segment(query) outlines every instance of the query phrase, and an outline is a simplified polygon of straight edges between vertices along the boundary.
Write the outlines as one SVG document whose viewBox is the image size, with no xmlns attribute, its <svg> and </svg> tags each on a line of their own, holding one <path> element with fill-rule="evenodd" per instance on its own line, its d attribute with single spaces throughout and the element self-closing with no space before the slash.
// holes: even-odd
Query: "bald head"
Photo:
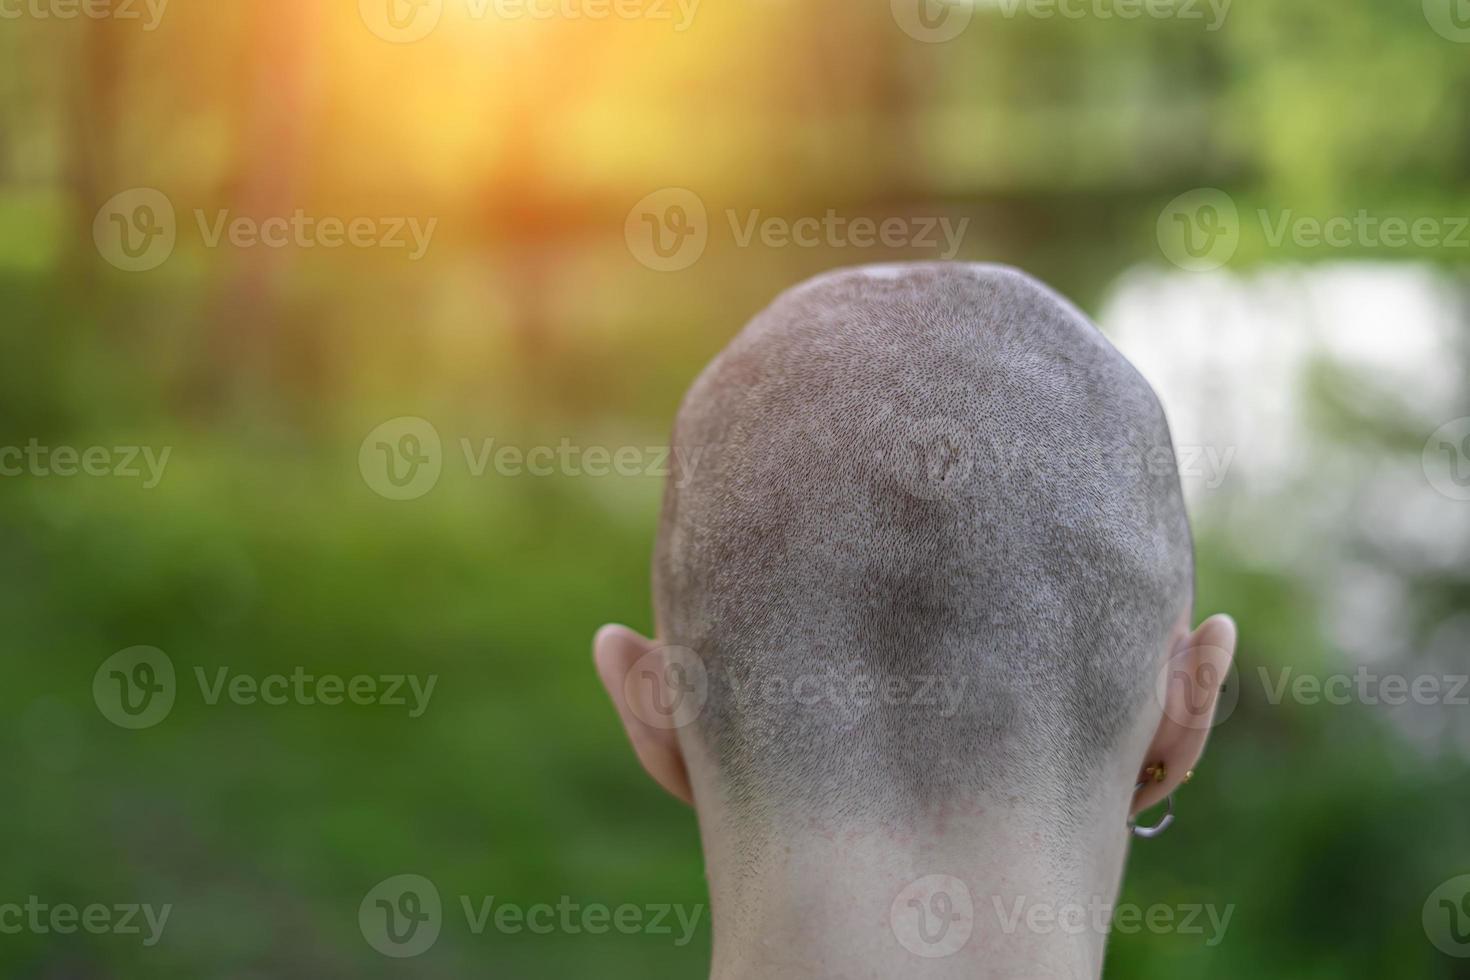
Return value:
<svg viewBox="0 0 1470 980">
<path fill-rule="evenodd" d="M 667 486 L 653 572 L 660 640 L 696 651 L 709 673 L 708 701 L 693 730 L 714 762 L 727 801 L 737 809 L 886 812 L 999 790 L 1053 801 L 1081 791 L 1140 718 L 1173 625 L 1190 604 L 1192 544 L 1164 416 L 1149 385 L 1076 309 L 1036 281 L 1008 267 L 923 263 L 843 270 L 795 287 L 752 321 L 701 375 L 684 399 L 672 437 L 676 448 L 704 451 L 698 470 Z"/>
</svg>

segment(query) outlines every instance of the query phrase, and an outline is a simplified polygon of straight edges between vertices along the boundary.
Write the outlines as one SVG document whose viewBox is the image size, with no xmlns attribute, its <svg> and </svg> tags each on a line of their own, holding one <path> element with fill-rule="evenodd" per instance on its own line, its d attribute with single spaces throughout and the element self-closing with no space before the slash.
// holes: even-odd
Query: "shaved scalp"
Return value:
<svg viewBox="0 0 1470 980">
<path fill-rule="evenodd" d="M 1175 621 L 1188 609 L 1192 588 L 1192 546 L 1167 424 L 1151 387 L 1083 315 L 1047 287 L 1014 269 L 988 265 L 920 264 L 843 269 L 789 290 L 753 320 L 702 373 L 685 397 L 675 425 L 673 446 L 705 453 L 695 471 L 667 484 L 653 570 L 660 641 L 696 652 L 708 674 L 708 699 L 691 730 L 714 760 L 726 802 L 737 810 L 888 814 L 996 793 L 1064 808 L 1087 788 L 1144 712 Z"/>
</svg>

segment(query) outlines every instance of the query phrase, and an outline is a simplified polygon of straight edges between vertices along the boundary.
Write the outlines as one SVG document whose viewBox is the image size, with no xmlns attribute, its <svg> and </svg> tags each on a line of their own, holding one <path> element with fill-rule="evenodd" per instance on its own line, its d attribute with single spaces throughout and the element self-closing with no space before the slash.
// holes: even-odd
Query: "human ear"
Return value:
<svg viewBox="0 0 1470 980">
<path fill-rule="evenodd" d="M 592 644 L 596 669 L 618 713 L 626 733 L 643 768 L 665 790 L 688 805 L 694 801 L 684 757 L 677 738 L 677 729 L 690 721 L 683 699 L 686 692 L 679 689 L 681 664 L 671 661 L 669 653 L 680 648 L 664 647 L 625 626 L 607 624 L 598 631 Z"/>
<path fill-rule="evenodd" d="M 1235 653 L 1237 626 L 1230 616 L 1217 613 L 1177 642 L 1157 686 L 1164 711 L 1141 765 L 1138 780 L 1147 782 L 1133 796 L 1132 815 L 1165 799 L 1187 779 L 1200 758 L 1214 719 L 1222 686 Z"/>
</svg>

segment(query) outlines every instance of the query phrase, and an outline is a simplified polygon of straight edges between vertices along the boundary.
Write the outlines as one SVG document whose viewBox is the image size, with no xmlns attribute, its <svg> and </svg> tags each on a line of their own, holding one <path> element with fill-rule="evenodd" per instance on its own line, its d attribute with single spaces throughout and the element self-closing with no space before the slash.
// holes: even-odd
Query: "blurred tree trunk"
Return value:
<svg viewBox="0 0 1470 980">
<path fill-rule="evenodd" d="M 606 62 L 597 54 L 619 50 L 614 38 L 590 47 L 584 24 L 556 25 L 562 33 L 550 35 L 545 49 L 524 48 L 518 70 L 526 97 L 515 104 L 505 120 L 506 132 L 514 135 L 496 169 L 489 176 L 483 192 L 490 227 L 503 227 L 510 238 L 510 273 L 505 284 L 512 311 L 512 329 L 533 390 L 540 387 L 557 343 L 547 302 L 556 286 L 555 272 L 561 251 L 602 214 L 616 212 L 616 204 L 570 200 L 546 179 L 553 170 L 551 157 L 557 126 L 566 118 L 575 99 L 595 85 L 598 67 Z"/>
<path fill-rule="evenodd" d="M 82 37 L 75 60 L 63 51 L 61 58 L 78 65 L 66 90 L 68 101 L 64 178 L 73 207 L 73 227 L 65 254 L 63 274 L 83 292 L 89 292 L 101 271 L 93 241 L 93 222 L 98 209 L 115 194 L 137 183 L 134 175 L 119 172 L 117 138 L 130 32 L 116 30 L 116 22 L 105 18 L 81 18 L 75 25 Z"/>
<path fill-rule="evenodd" d="M 230 218 L 248 217 L 257 221 L 276 216 L 289 217 L 303 202 L 303 177 L 312 158 L 311 130 L 320 91 L 315 82 L 322 12 L 319 4 L 287 0 L 253 0 L 247 36 L 251 47 L 240 122 L 242 137 L 239 167 L 216 208 L 208 209 L 210 221 L 219 207 L 229 208 Z M 279 300 L 283 271 L 295 254 L 294 250 L 259 247 L 233 250 L 222 244 L 223 253 L 210 262 L 223 270 L 211 304 L 210 339 L 194 401 L 221 410 L 260 385 L 270 386 L 292 368 L 283 307 Z"/>
<path fill-rule="evenodd" d="M 830 0 L 799 7 L 799 25 L 783 43 L 793 46 L 784 62 L 796 67 L 774 94 L 773 118 L 788 117 L 790 127 L 830 127 L 833 120 L 858 119 L 861 124 L 838 136 L 852 144 L 824 146 L 820 172 L 861 163 L 869 169 L 862 175 L 868 200 L 882 202 L 916 193 L 922 185 L 922 174 L 915 171 L 922 163 L 914 151 L 918 99 L 912 75 L 886 3 L 855 17 L 847 0 Z M 780 172 L 810 170 L 814 160 L 782 160 Z M 779 146 L 801 146 L 790 141 L 773 141 Z M 837 203 L 823 200 L 822 207 Z"/>
</svg>

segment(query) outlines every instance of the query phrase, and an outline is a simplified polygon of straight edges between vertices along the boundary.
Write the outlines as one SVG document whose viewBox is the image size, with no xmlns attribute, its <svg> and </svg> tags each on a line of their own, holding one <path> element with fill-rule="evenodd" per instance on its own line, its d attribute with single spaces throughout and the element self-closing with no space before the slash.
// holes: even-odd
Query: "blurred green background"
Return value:
<svg viewBox="0 0 1470 980">
<path fill-rule="evenodd" d="M 462 0 L 270 0 L 96 5 L 74 18 L 67 0 L 24 0 L 0 22 L 0 446 L 169 448 L 162 479 L 21 472 L 0 478 L 1 606 L 7 627 L 0 751 L 11 774 L 0 815 L 0 902 L 173 904 L 162 939 L 31 930 L 0 936 L 0 968 L 15 977 L 698 977 L 709 963 L 708 916 L 690 944 L 654 934 L 473 934 L 457 911 L 460 894 L 525 903 L 698 904 L 706 900 L 694 818 L 643 778 L 590 667 L 589 637 L 606 620 L 650 631 L 648 563 L 662 481 L 655 475 L 473 475 L 462 445 L 650 447 L 663 443 L 680 395 L 704 362 L 782 288 L 841 264 L 946 258 L 944 244 L 743 243 L 729 218 L 967 218 L 956 259 L 1015 263 L 1083 305 L 1159 387 L 1182 447 L 1211 447 L 1228 466 L 1187 482 L 1199 544 L 1198 614 L 1230 610 L 1242 627 L 1237 695 L 1167 837 L 1133 849 L 1123 900 L 1235 906 L 1224 942 L 1176 933 L 1114 936 L 1108 975 L 1128 977 L 1470 977 L 1470 961 L 1438 949 L 1424 918 L 1431 891 L 1470 869 L 1470 706 L 1277 701 L 1262 674 L 1452 676 L 1470 671 L 1470 503 L 1462 498 L 1470 446 L 1430 435 L 1470 413 L 1468 235 L 1455 227 L 1470 213 L 1470 12 L 1461 1 L 1245 3 L 1127 19 L 1113 4 L 937 6 L 823 0 L 638 6 L 645 16 L 599 18 L 572 4 L 543 19 Z M 207 704 L 193 678 L 227 665 L 234 673 L 437 674 L 422 717 L 385 705 Z M 219 213 L 259 222 L 274 216 L 436 220 L 426 251 L 294 241 L 281 248 L 209 240 Z M 382 879 L 410 871 L 433 880 L 447 907 L 438 943 L 413 960 L 380 956 L 358 928 L 359 902 Z M 138 731 L 112 724 L 93 699 L 93 674 L 117 650 L 157 646 L 178 670 L 178 699 L 165 720 Z M 379 425 L 422 417 L 442 439 L 440 479 L 414 499 L 390 500 L 359 451 Z M 1336 245 L 1274 228 L 1361 214 L 1434 222 L 1418 242 L 1387 243 L 1357 225 Z M 173 250 L 129 257 L 116 231 L 157 229 L 168 214 L 139 212 L 136 188 L 158 191 L 172 210 Z M 643 231 L 676 232 L 686 218 L 709 239 L 666 270 Z M 1226 220 L 1222 248 L 1201 259 L 1169 238 L 1180 207 L 1206 232 Z M 670 187 L 691 191 L 704 213 L 661 209 Z"/>
</svg>

